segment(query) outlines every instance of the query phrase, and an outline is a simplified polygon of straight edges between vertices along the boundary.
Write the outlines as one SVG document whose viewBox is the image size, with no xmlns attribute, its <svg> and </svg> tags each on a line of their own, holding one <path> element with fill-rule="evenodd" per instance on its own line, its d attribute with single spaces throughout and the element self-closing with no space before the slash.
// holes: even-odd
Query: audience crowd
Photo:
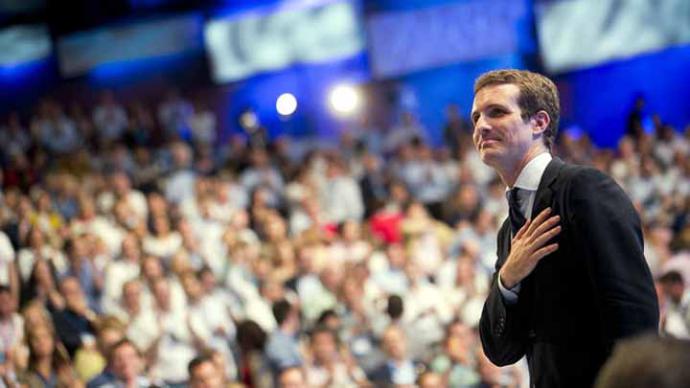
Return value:
<svg viewBox="0 0 690 388">
<path fill-rule="evenodd" d="M 0 386 L 55 387 L 389 387 L 518 387 L 528 380 L 524 366 L 497 368 L 482 353 L 476 328 L 494 267 L 497 230 L 508 213 L 504 184 L 479 159 L 471 143 L 471 127 L 455 107 L 449 107 L 443 147 L 430 147 L 425 129 L 407 112 L 396 126 L 383 130 L 363 121 L 343 131 L 338 145 L 330 147 L 312 139 L 265 138 L 265 131 L 236 135 L 219 144 L 216 113 L 173 92 L 154 107 L 135 102 L 125 106 L 111 92 L 104 92 L 93 108 L 45 99 L 30 118 L 12 114 L 0 124 L 0 183 Z M 622 138 L 616 150 L 598 149 L 582 131 L 563 129 L 556 154 L 567 161 L 592 165 L 614 177 L 635 202 L 643 221 L 646 258 L 656 280 L 661 309 L 663 336 L 690 338 L 690 298 L 685 285 L 690 276 L 690 126 L 678 130 L 657 118 L 647 131 L 633 117 L 630 134 Z"/>
</svg>

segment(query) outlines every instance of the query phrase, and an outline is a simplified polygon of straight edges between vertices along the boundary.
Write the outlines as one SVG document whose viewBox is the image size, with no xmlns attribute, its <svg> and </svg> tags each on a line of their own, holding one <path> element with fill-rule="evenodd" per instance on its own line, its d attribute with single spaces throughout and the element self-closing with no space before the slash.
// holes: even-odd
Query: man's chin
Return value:
<svg viewBox="0 0 690 388">
<path fill-rule="evenodd" d="M 484 164 L 493 167 L 496 163 L 498 159 L 498 154 L 492 150 L 485 150 L 487 149 L 479 151 L 480 158 Z"/>
</svg>

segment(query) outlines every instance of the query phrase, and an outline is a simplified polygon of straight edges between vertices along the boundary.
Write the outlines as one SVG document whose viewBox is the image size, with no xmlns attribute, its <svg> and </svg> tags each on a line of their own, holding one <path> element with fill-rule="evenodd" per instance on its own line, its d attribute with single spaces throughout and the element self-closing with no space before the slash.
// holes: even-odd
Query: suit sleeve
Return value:
<svg viewBox="0 0 690 388">
<path fill-rule="evenodd" d="M 575 247 L 580 247 L 586 263 L 589 285 L 583 285 L 592 287 L 600 316 L 602 343 L 610 349 L 618 339 L 646 331 L 657 331 L 659 315 L 657 298 L 651 274 L 643 254 L 643 242 L 639 217 L 625 193 L 611 178 L 593 169 L 584 169 L 573 176 L 569 190 L 568 218 Z"/>
<path fill-rule="evenodd" d="M 496 365 L 503 366 L 515 363 L 525 355 L 527 339 L 524 318 L 520 312 L 520 303 L 507 304 L 501 294 L 498 284 L 498 273 L 502 264 L 499 259 L 496 265 L 496 269 L 488 296 L 483 308 L 479 326 L 481 340 L 485 354 Z M 508 232 L 504 225 L 499 234 L 499 247 L 502 243 L 501 239 Z"/>
</svg>

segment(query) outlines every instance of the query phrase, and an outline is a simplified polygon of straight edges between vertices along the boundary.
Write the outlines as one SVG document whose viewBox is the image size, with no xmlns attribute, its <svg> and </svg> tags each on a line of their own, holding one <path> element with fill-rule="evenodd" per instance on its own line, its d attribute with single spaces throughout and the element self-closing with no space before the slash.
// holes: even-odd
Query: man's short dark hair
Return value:
<svg viewBox="0 0 690 388">
<path fill-rule="evenodd" d="M 332 318 L 333 317 L 337 318 L 339 317 L 337 313 L 334 309 L 327 309 L 322 312 L 319 316 L 316 322 L 319 325 L 325 325 L 328 319 Z"/>
<path fill-rule="evenodd" d="M 112 362 L 112 360 L 116 350 L 121 347 L 126 346 L 131 346 L 140 357 L 142 355 L 141 354 L 139 350 L 135 344 L 132 341 L 125 337 L 116 342 L 112 345 L 108 351 L 108 353 L 107 357 L 109 362 Z"/>
<path fill-rule="evenodd" d="M 399 295 L 390 295 L 388 299 L 387 307 L 386 311 L 389 316 L 394 319 L 400 318 L 404 312 L 404 303 L 402 299 Z"/>
<path fill-rule="evenodd" d="M 512 84 L 518 87 L 520 94 L 518 98 L 518 104 L 521 110 L 521 117 L 526 122 L 538 112 L 543 110 L 550 116 L 550 122 L 543 135 L 544 143 L 550 151 L 555 141 L 559 125 L 560 115 L 560 106 L 558 90 L 553 82 L 548 78 L 540 74 L 524 70 L 508 69 L 491 71 L 483 74 L 475 81 L 474 88 L 475 94 L 484 87 L 507 84 Z"/>
<path fill-rule="evenodd" d="M 334 337 L 333 338 L 337 343 L 337 337 L 335 332 L 327 326 L 322 324 L 318 324 L 312 328 L 309 333 L 310 340 L 313 340 L 316 335 L 324 333 L 329 334 Z"/>
<path fill-rule="evenodd" d="M 280 325 L 286 320 L 290 313 L 292 308 L 291 304 L 286 299 L 282 299 L 272 304 L 272 311 L 275 319 L 278 325 Z"/>
<path fill-rule="evenodd" d="M 243 320 L 237 326 L 236 340 L 240 348 L 243 352 L 248 352 L 254 350 L 258 350 L 263 351 L 267 336 L 265 331 L 255 322 L 251 320 Z"/>
<path fill-rule="evenodd" d="M 626 340 L 617 345 L 612 355 L 603 367 L 597 379 L 595 388 L 645 388 L 649 387 L 660 388 L 690 387 L 690 341 L 671 338 L 661 338 L 653 334 L 650 334 Z"/>
<path fill-rule="evenodd" d="M 189 362 L 188 367 L 188 373 L 190 377 L 191 378 L 193 374 L 193 371 L 198 367 L 207 362 L 209 362 L 215 365 L 211 355 L 209 354 L 203 354 L 196 357 Z"/>
</svg>

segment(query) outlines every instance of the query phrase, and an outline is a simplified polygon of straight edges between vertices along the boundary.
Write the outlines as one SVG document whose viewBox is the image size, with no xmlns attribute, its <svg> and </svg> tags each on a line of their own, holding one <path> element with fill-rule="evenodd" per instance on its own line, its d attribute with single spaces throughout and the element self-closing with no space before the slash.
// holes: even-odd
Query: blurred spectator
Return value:
<svg viewBox="0 0 690 388">
<path fill-rule="evenodd" d="M 447 384 L 451 387 L 474 387 L 479 383 L 480 379 L 476 369 L 477 363 L 474 350 L 477 345 L 477 340 L 476 336 L 470 328 L 459 320 L 448 323 L 443 341 L 443 352 L 434 359 L 430 364 L 431 370 L 444 376 Z"/>
<path fill-rule="evenodd" d="M 116 102 L 115 97 L 112 91 L 107 90 L 102 92 L 99 105 L 96 106 L 93 111 L 93 121 L 98 133 L 98 143 L 102 145 L 108 144 L 121 138 L 128 126 L 128 118 L 125 110 L 121 105 Z"/>
<path fill-rule="evenodd" d="M 472 127 L 468 120 L 463 117 L 457 104 L 449 104 L 446 108 L 446 122 L 443 128 L 443 138 L 445 143 L 449 148 L 454 158 L 459 159 L 460 155 L 460 146 L 463 141 L 463 137 L 470 137 L 472 132 Z"/>
<path fill-rule="evenodd" d="M 59 284 L 59 291 L 64 300 L 60 300 L 59 305 L 52 300 L 49 304 L 49 308 L 58 336 L 72 358 L 76 351 L 83 343 L 85 336 L 93 338 L 96 315 L 89 307 L 85 296 L 77 278 L 68 276 L 62 279 Z"/>
<path fill-rule="evenodd" d="M 278 388 L 302 388 L 306 386 L 306 381 L 303 370 L 299 367 L 290 367 L 281 371 L 278 378 Z"/>
<path fill-rule="evenodd" d="M 41 388 L 46 386 L 53 387 L 83 387 L 83 384 L 77 379 L 70 362 L 69 357 L 64 349 L 56 337 L 52 328 L 47 326 L 32 327 L 27 333 L 27 341 L 29 349 L 29 359 L 28 368 L 24 371 L 20 372 L 18 376 L 19 383 L 30 388 Z"/>
<path fill-rule="evenodd" d="M 197 100 L 193 106 L 193 112 L 189 118 L 189 126 L 191 130 L 191 135 L 193 143 L 199 146 L 212 146 L 215 142 L 217 136 L 216 129 L 216 118 L 214 112 L 207 108 L 201 100 Z"/>
<path fill-rule="evenodd" d="M 10 288 L 0 284 L 0 355 L 5 359 L 0 364 L 4 364 L 8 360 L 15 358 L 15 354 L 20 351 L 20 347 L 24 341 L 24 321 L 21 315 L 17 313 L 17 301 L 16 297 L 12 295 Z"/>
<path fill-rule="evenodd" d="M 690 345 L 688 341 L 669 338 L 661 338 L 651 335 L 647 335 L 624 341 L 616 347 L 612 355 L 602 369 L 595 384 L 595 388 L 644 388 L 648 387 L 663 388 L 669 388 L 684 387 L 690 385 L 690 370 L 686 367 L 690 361 Z"/>
<path fill-rule="evenodd" d="M 686 339 L 690 337 L 690 293 L 686 292 L 684 279 L 680 273 L 676 271 L 669 271 L 657 279 L 657 290 L 660 301 L 661 318 L 660 321 L 660 332 L 673 337 Z"/>
<path fill-rule="evenodd" d="M 300 322 L 299 311 L 296 307 L 286 300 L 280 300 L 273 304 L 273 312 L 278 326 L 274 332 L 270 335 L 266 348 L 266 353 L 275 377 L 285 368 L 303 365 L 302 357 L 299 350 L 298 337 L 300 330 Z"/>
<path fill-rule="evenodd" d="M 188 364 L 189 384 L 189 388 L 220 388 L 227 387 L 222 371 L 214 362 L 210 356 L 202 355 L 195 358 Z"/>
<path fill-rule="evenodd" d="M 123 339 L 113 345 L 108 354 L 108 366 L 105 371 L 97 376 L 88 383 L 87 388 L 104 388 L 117 386 L 132 387 L 146 387 L 150 386 L 149 380 L 143 375 L 144 363 L 136 347 L 128 339 Z"/>
<path fill-rule="evenodd" d="M 366 379 L 363 371 L 359 368 L 346 350 L 340 348 L 335 335 L 332 330 L 324 326 L 318 326 L 312 330 L 310 337 L 310 360 L 305 367 L 307 384 L 314 387 L 343 387 L 358 386 L 364 383 Z"/>
<path fill-rule="evenodd" d="M 270 388 L 274 387 L 274 381 L 271 366 L 264 352 L 266 338 L 266 334 L 260 326 L 251 320 L 239 322 L 237 330 L 237 342 L 240 350 L 239 363 L 239 376 L 238 380 L 249 387 L 264 388 Z"/>
<path fill-rule="evenodd" d="M 169 140 L 178 140 L 191 141 L 191 131 L 189 127 L 190 118 L 193 112 L 193 107 L 188 101 L 181 96 L 178 90 L 171 88 L 167 94 L 166 98 L 158 105 L 158 119 L 164 131 L 165 138 Z"/>
<path fill-rule="evenodd" d="M 419 375 L 417 382 L 417 386 L 420 388 L 444 388 L 449 386 L 448 384 L 444 382 L 442 376 L 437 373 L 430 371 L 426 371 Z M 456 385 L 449 385 L 454 386 Z"/>
<path fill-rule="evenodd" d="M 402 330 L 395 325 L 391 325 L 382 333 L 382 347 L 386 356 L 385 362 L 377 369 L 370 374 L 369 378 L 376 386 L 401 385 L 413 385 L 417 379 L 420 365 L 411 359 L 407 351 L 407 339 Z"/>
</svg>

